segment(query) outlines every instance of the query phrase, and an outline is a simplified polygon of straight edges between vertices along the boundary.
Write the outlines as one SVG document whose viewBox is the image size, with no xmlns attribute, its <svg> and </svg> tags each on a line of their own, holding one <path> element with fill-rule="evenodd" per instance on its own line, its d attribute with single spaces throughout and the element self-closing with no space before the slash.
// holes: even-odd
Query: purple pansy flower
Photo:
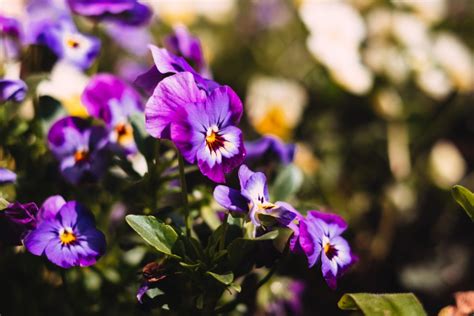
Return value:
<svg viewBox="0 0 474 316">
<path fill-rule="evenodd" d="M 118 153 L 130 154 L 138 152 L 137 150 L 133 135 L 133 129 L 129 121 L 129 116 L 135 113 L 143 112 L 143 104 L 138 93 L 124 82 L 115 76 L 108 74 L 98 74 L 92 78 L 82 94 L 82 101 L 91 116 L 98 118 L 104 121 L 110 132 L 109 137 L 109 142 L 112 150 Z"/>
<path fill-rule="evenodd" d="M 60 162 L 60 169 L 64 177 L 71 183 L 76 184 L 82 181 L 97 180 L 104 173 L 107 160 L 107 153 L 105 149 L 108 142 L 108 134 L 106 129 L 100 126 L 90 126 L 86 120 L 76 117 L 66 117 L 53 124 L 48 133 L 48 138 L 49 148 Z"/>
<path fill-rule="evenodd" d="M 59 197 L 55 197 L 55 203 L 45 203 L 40 212 L 43 220 L 39 222 L 37 227 L 26 236 L 24 242 L 26 249 L 33 254 L 38 256 L 45 255 L 53 263 L 63 268 L 70 268 L 76 266 L 89 266 L 95 264 L 98 259 L 104 254 L 106 245 L 104 234 L 96 229 L 93 215 L 84 207 L 75 201 L 66 202 Z"/>
<path fill-rule="evenodd" d="M 152 15 L 152 13 L 149 7 L 140 3 L 136 0 L 68 0 L 68 3 L 72 11 L 77 14 L 96 20 L 103 21 L 109 21 L 136 26 L 146 24 L 148 23 Z"/>
<path fill-rule="evenodd" d="M 261 160 L 268 158 L 286 165 L 292 162 L 294 157 L 295 149 L 295 144 L 285 144 L 282 140 L 277 137 L 269 135 L 266 135 L 254 141 L 249 141 L 245 142 L 245 146 L 247 151 L 246 162 Z"/>
<path fill-rule="evenodd" d="M 248 213 L 250 219 L 255 227 L 264 226 L 275 223 L 281 226 L 288 227 L 293 230 L 297 230 L 296 221 L 302 217 L 292 206 L 285 202 L 270 203 L 269 198 L 268 189 L 265 175 L 261 172 L 252 172 L 246 165 L 242 165 L 239 170 L 238 174 L 240 182 L 240 191 L 221 185 L 216 187 L 213 194 L 216 201 L 222 206 L 235 213 Z"/>
<path fill-rule="evenodd" d="M 299 230 L 296 234 L 296 239 L 308 259 L 309 268 L 313 266 L 320 260 L 323 276 L 328 284 L 332 289 L 336 288 L 338 278 L 353 264 L 357 261 L 357 257 L 352 253 L 348 243 L 341 235 L 347 228 L 347 224 L 342 217 L 338 215 L 316 211 L 309 211 L 305 219 L 299 221 Z"/>
<path fill-rule="evenodd" d="M 69 16 L 62 16 L 56 20 L 44 20 L 36 23 L 32 26 L 33 40 L 36 43 L 46 45 L 61 59 L 63 59 L 83 69 L 90 67 L 96 57 L 98 56 L 100 48 L 100 40 L 92 36 L 85 35 L 79 32 Z"/>
<path fill-rule="evenodd" d="M 153 45 L 149 45 L 155 65 L 150 68 L 147 72 L 141 75 L 136 79 L 135 83 L 147 93 L 152 94 L 159 83 L 164 79 L 170 76 L 178 73 L 187 72 L 191 73 L 198 87 L 208 94 L 215 88 L 219 87 L 219 84 L 209 79 L 204 78 L 194 69 L 188 63 L 183 57 L 177 56 L 168 51 L 167 49 L 158 47 Z"/>
<path fill-rule="evenodd" d="M 8 169 L 4 168 L 0 168 L 0 184 L 6 184 L 15 182 L 17 178 L 17 175 L 12 171 Z"/>
<path fill-rule="evenodd" d="M 9 245 L 20 245 L 23 238 L 28 232 L 36 227 L 37 223 L 36 216 L 38 212 L 38 208 L 35 203 L 29 203 L 23 204 L 16 202 L 9 204 L 4 210 L 0 211 L 0 234 L 2 241 Z"/>
<path fill-rule="evenodd" d="M 22 32 L 21 24 L 18 20 L 0 14 L 0 56 L 4 56 L 0 60 L 5 59 L 14 59 L 18 58 L 21 50 Z"/>
<path fill-rule="evenodd" d="M 0 79 L 0 105 L 8 101 L 19 102 L 23 101 L 26 96 L 27 91 L 27 87 L 25 83 L 21 80 Z"/>
<path fill-rule="evenodd" d="M 165 36 L 164 43 L 165 45 L 173 54 L 184 57 L 193 67 L 200 75 L 206 78 L 211 78 L 211 74 L 205 62 L 200 41 L 199 38 L 192 36 L 188 29 L 183 25 L 178 25 L 174 27 L 174 32 L 166 37 Z"/>
<path fill-rule="evenodd" d="M 186 160 L 190 163 L 197 163 L 202 173 L 215 182 L 225 182 L 225 175 L 241 164 L 245 156 L 245 150 L 243 146 L 242 131 L 236 127 L 242 115 L 242 104 L 239 98 L 230 87 L 222 86 L 212 91 L 209 96 L 197 86 L 191 73 L 183 72 L 167 78 L 160 82 L 148 102 L 145 110 L 147 131 L 155 138 L 170 138 L 177 146 Z"/>
</svg>

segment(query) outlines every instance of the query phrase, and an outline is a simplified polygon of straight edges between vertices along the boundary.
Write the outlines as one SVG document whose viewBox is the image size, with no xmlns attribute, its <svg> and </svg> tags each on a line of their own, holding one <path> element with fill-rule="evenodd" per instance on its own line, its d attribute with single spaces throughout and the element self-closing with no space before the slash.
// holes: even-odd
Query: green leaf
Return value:
<svg viewBox="0 0 474 316">
<path fill-rule="evenodd" d="M 279 173 L 272 187 L 271 194 L 272 200 L 277 200 L 284 201 L 293 196 L 300 188 L 303 182 L 303 174 L 301 170 L 293 164 L 289 164 L 282 169 Z"/>
<path fill-rule="evenodd" d="M 131 215 L 127 215 L 126 220 L 129 225 L 148 243 L 159 251 L 165 254 L 177 257 L 177 256 L 173 254 L 172 250 L 175 243 L 178 238 L 178 236 L 174 229 L 170 226 L 158 221 L 154 216 Z"/>
<path fill-rule="evenodd" d="M 219 274 L 208 271 L 205 273 L 211 276 L 215 279 L 221 283 L 226 284 L 224 285 L 229 285 L 233 282 L 234 278 L 234 274 L 232 272 L 225 274 Z"/>
<path fill-rule="evenodd" d="M 463 207 L 463 208 L 474 223 L 474 195 L 471 191 L 464 187 L 460 185 L 456 185 L 452 187 L 451 192 L 453 196 L 453 197 L 459 205 Z"/>
<path fill-rule="evenodd" d="M 343 296 L 338 303 L 339 308 L 343 310 L 360 310 L 365 316 L 418 316 L 427 315 L 422 306 L 414 294 L 410 293 L 388 294 L 355 293 L 348 293 Z"/>
<path fill-rule="evenodd" d="M 59 119 L 68 115 L 66 110 L 59 101 L 55 99 L 48 96 L 42 96 L 39 100 L 38 114 L 41 124 L 43 132 L 46 135 L 53 124 Z"/>
<path fill-rule="evenodd" d="M 7 208 L 10 203 L 6 200 L 2 198 L 0 198 L 0 211 L 1 211 Z"/>
<path fill-rule="evenodd" d="M 252 240 L 256 241 L 263 240 L 272 240 L 277 238 L 279 234 L 279 232 L 278 230 L 274 230 L 255 238 L 250 238 L 247 240 Z"/>
</svg>

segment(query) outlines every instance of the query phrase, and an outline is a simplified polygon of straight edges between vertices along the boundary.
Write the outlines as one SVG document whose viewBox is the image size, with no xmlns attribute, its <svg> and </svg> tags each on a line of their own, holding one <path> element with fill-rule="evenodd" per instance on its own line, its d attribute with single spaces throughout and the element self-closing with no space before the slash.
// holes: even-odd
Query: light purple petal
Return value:
<svg viewBox="0 0 474 316">
<path fill-rule="evenodd" d="M 299 242 L 302 249 L 306 255 L 308 259 L 309 268 L 310 267 L 314 266 L 320 258 L 322 249 L 320 240 L 321 236 L 318 236 L 317 231 L 311 231 L 307 224 L 306 220 L 302 220 L 299 224 Z"/>
<path fill-rule="evenodd" d="M 27 250 L 33 254 L 41 257 L 49 243 L 59 239 L 58 234 L 61 227 L 55 222 L 48 221 L 44 221 L 39 224 L 37 228 L 29 233 L 24 240 L 24 244 Z"/>
<path fill-rule="evenodd" d="M 344 219 L 340 216 L 336 214 L 330 213 L 326 213 L 318 211 L 308 211 L 307 216 L 308 221 L 314 221 L 318 223 L 322 224 L 324 231 L 326 235 L 331 238 L 337 236 L 341 234 L 346 230 L 348 226 Z"/>
<path fill-rule="evenodd" d="M 0 104 L 4 103 L 8 101 L 19 102 L 23 101 L 26 96 L 27 88 L 26 84 L 21 80 L 16 80 L 2 79 L 0 82 Z"/>
<path fill-rule="evenodd" d="M 68 245 L 64 246 L 61 243 L 59 237 L 57 239 L 53 240 L 46 246 L 45 253 L 46 257 L 52 262 L 57 265 L 63 268 L 70 268 L 77 265 L 78 256 L 76 252 L 72 247 Z"/>
<path fill-rule="evenodd" d="M 200 103 L 205 100 L 205 92 L 199 89 L 194 81 L 192 73 L 184 72 L 166 78 L 159 83 L 152 96 L 148 101 L 145 108 L 146 124 L 146 128 L 149 134 L 156 138 L 163 138 L 167 136 L 166 130 L 175 118 L 175 113 L 180 107 L 182 108 L 192 104 Z"/>
<path fill-rule="evenodd" d="M 248 212 L 248 200 L 242 196 L 240 192 L 236 190 L 222 185 L 220 185 L 215 188 L 213 195 L 215 200 L 223 207 L 231 211 L 240 212 Z"/>
<path fill-rule="evenodd" d="M 244 188 L 241 189 L 243 195 L 250 200 L 256 202 L 264 203 L 269 201 L 269 197 L 266 176 L 261 172 L 255 172 L 246 182 Z"/>
<path fill-rule="evenodd" d="M 4 168 L 0 168 L 0 184 L 4 184 L 11 183 L 15 182 L 17 178 L 17 175 L 12 171 L 8 169 Z"/>
<path fill-rule="evenodd" d="M 59 211 L 66 203 L 66 202 L 62 196 L 58 195 L 54 195 L 45 200 L 40 209 L 38 216 L 39 219 L 43 220 L 47 220 L 52 219 L 56 216 Z"/>
</svg>

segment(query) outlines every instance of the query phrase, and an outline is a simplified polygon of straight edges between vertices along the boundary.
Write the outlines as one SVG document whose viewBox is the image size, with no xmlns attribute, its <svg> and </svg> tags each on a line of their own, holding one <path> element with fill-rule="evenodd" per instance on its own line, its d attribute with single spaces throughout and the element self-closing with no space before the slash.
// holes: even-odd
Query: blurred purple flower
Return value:
<svg viewBox="0 0 474 316">
<path fill-rule="evenodd" d="M 118 23 L 108 23 L 104 24 L 105 30 L 110 37 L 121 47 L 131 54 L 141 57 L 146 55 L 148 51 L 148 44 L 153 42 L 153 37 L 148 27 L 144 26 L 137 27 Z M 137 78 L 136 74 L 132 81 L 132 82 Z"/>
<path fill-rule="evenodd" d="M 293 230 L 298 230 L 295 221 L 303 217 L 291 205 L 285 202 L 270 203 L 269 198 L 268 189 L 265 175 L 261 172 L 252 172 L 246 165 L 242 165 L 239 170 L 240 191 L 221 185 L 217 186 L 214 191 L 214 198 L 220 205 L 233 212 L 240 213 L 248 213 L 251 222 L 257 227 L 262 225 L 266 226 L 276 224 L 281 226 L 288 227 Z"/>
<path fill-rule="evenodd" d="M 62 16 L 56 20 L 46 20 L 40 21 L 31 25 L 32 38 L 33 42 L 47 46 L 61 59 L 66 60 L 83 69 L 90 67 L 94 60 L 98 56 L 100 49 L 100 40 L 94 37 L 81 34 L 78 30 L 69 16 Z"/>
<path fill-rule="evenodd" d="M 186 26 L 182 25 L 178 25 L 174 27 L 174 32 L 166 37 L 165 36 L 164 43 L 166 48 L 174 54 L 185 58 L 187 62 L 191 64 L 198 73 L 205 78 L 211 78 L 211 74 L 205 62 L 202 49 L 201 43 L 199 38 L 192 36 Z"/>
<path fill-rule="evenodd" d="M 35 203 L 29 203 L 23 204 L 16 202 L 9 204 L 4 210 L 0 211 L 0 231 L 1 241 L 6 243 L 8 245 L 21 245 L 22 240 L 28 232 L 36 227 L 37 223 L 36 216 L 38 212 L 38 208 Z"/>
<path fill-rule="evenodd" d="M 0 168 L 0 184 L 6 184 L 15 182 L 17 178 L 17 175 L 12 171 L 8 169 L 4 168 Z"/>
<path fill-rule="evenodd" d="M 295 150 L 295 144 L 285 144 L 282 140 L 274 136 L 266 135 L 254 141 L 249 141 L 245 142 L 245 147 L 247 151 L 246 162 L 260 161 L 265 159 L 269 159 L 272 161 L 276 161 L 285 165 L 290 163 L 293 161 Z"/>
<path fill-rule="evenodd" d="M 143 104 L 140 96 L 134 89 L 118 78 L 109 74 L 98 74 L 91 78 L 89 83 L 82 94 L 82 101 L 88 112 L 92 116 L 104 121 L 109 131 L 109 144 L 113 152 L 126 155 L 138 152 L 137 150 L 133 135 L 133 128 L 129 121 L 130 114 L 143 112 Z"/>
<path fill-rule="evenodd" d="M 284 289 L 278 289 L 277 292 L 281 291 L 284 293 L 272 293 L 280 296 L 275 299 L 268 302 L 265 309 L 268 314 L 277 316 L 292 315 L 303 315 L 303 306 L 302 297 L 306 287 L 305 283 L 303 281 L 291 279 L 283 283 Z M 282 282 L 277 279 L 276 283 L 277 282 Z"/>
<path fill-rule="evenodd" d="M 55 203 L 51 203 L 43 205 L 41 212 L 47 213 L 40 216 L 44 219 L 38 223 L 37 227 L 26 236 L 24 242 L 26 249 L 33 254 L 39 256 L 45 254 L 48 259 L 55 264 L 63 268 L 70 268 L 74 266 L 89 266 L 95 264 L 98 259 L 104 254 L 106 246 L 105 237 L 103 233 L 96 229 L 93 215 L 84 207 L 75 201 L 60 203 L 59 197 L 55 196 Z"/>
<path fill-rule="evenodd" d="M 18 80 L 2 79 L 0 82 L 0 104 L 6 103 L 8 101 L 19 102 L 23 101 L 26 96 L 27 88 L 26 84 L 22 80 Z"/>
<path fill-rule="evenodd" d="M 74 13 L 90 18 L 97 21 L 108 21 L 137 26 L 147 24 L 150 20 L 152 13 L 149 7 L 140 3 L 136 0 L 68 0 L 67 2 Z"/>
<path fill-rule="evenodd" d="M 242 104 L 239 98 L 230 87 L 222 86 L 212 91 L 209 96 L 197 86 L 191 72 L 183 72 L 167 78 L 160 82 L 148 102 L 145 109 L 146 121 L 146 128 L 150 135 L 156 138 L 169 138 L 174 142 L 186 160 L 190 163 L 197 163 L 202 173 L 215 182 L 225 182 L 225 175 L 241 164 L 245 156 L 245 150 L 243 146 L 242 131 L 236 127 L 242 115 Z"/>
<path fill-rule="evenodd" d="M 209 79 L 203 77 L 191 67 L 183 57 L 177 56 L 168 51 L 167 49 L 158 47 L 153 45 L 149 45 L 155 65 L 145 73 L 141 75 L 136 79 L 135 83 L 147 93 L 152 94 L 159 83 L 164 79 L 170 76 L 178 73 L 187 72 L 191 73 L 198 87 L 207 93 L 211 92 L 220 85 Z"/>
<path fill-rule="evenodd" d="M 321 260 L 321 265 L 323 276 L 330 288 L 335 289 L 337 284 L 337 279 L 352 265 L 357 261 L 357 257 L 352 253 L 349 245 L 345 239 L 340 236 L 347 228 L 347 224 L 342 217 L 338 215 L 316 211 L 309 211 L 305 219 L 300 220 L 299 225 L 299 232 L 295 233 L 296 240 L 308 259 L 309 268 Z"/>
<path fill-rule="evenodd" d="M 13 18 L 8 17 L 0 14 L 0 54 L 4 54 L 7 55 L 2 57 L 5 59 L 16 59 L 20 56 L 22 39 L 23 35 L 21 25 L 19 21 Z"/>
<path fill-rule="evenodd" d="M 105 149 L 108 143 L 108 134 L 105 128 L 98 126 L 91 126 L 83 119 L 76 117 L 66 117 L 53 124 L 48 133 L 48 138 L 49 148 L 60 162 L 60 169 L 64 177 L 72 184 L 77 184 L 82 181 L 94 181 L 101 177 L 106 168 L 107 158 L 107 153 Z"/>
</svg>

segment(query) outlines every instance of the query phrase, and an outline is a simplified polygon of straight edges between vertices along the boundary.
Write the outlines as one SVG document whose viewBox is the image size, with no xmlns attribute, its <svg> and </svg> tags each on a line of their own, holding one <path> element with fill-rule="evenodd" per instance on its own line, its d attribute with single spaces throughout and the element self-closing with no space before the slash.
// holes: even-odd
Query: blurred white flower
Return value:
<svg viewBox="0 0 474 316">
<path fill-rule="evenodd" d="M 155 0 L 148 2 L 160 19 L 170 25 L 178 23 L 189 25 L 193 23 L 201 16 L 214 23 L 225 23 L 229 21 L 236 12 L 236 0 L 201 0 L 197 1 L 193 0 Z"/>
<path fill-rule="evenodd" d="M 397 6 L 401 7 L 405 7 L 410 9 L 422 19 L 426 22 L 432 24 L 440 21 L 446 14 L 447 9 L 447 5 L 446 0 L 393 0 L 392 2 Z"/>
<path fill-rule="evenodd" d="M 50 75 L 49 80 L 42 81 L 38 86 L 37 90 L 39 96 L 47 95 L 52 97 L 61 102 L 70 115 L 84 117 L 88 115 L 87 111 L 81 101 L 81 95 L 89 80 L 89 77 L 84 74 L 80 69 L 64 61 L 59 61 L 54 67 Z"/>
<path fill-rule="evenodd" d="M 356 94 L 363 94 L 369 91 L 372 86 L 372 74 L 361 62 L 359 47 L 366 35 L 366 31 L 363 19 L 355 9 L 347 3 L 339 1 L 322 1 L 313 0 L 305 1 L 298 10 L 302 20 L 310 31 L 310 34 L 307 40 L 307 47 L 314 57 L 327 67 L 335 81 L 349 91 Z"/>
<path fill-rule="evenodd" d="M 447 96 L 452 90 L 452 86 L 451 82 L 444 72 L 440 69 L 434 66 L 429 68 L 418 72 L 415 77 L 415 81 L 421 90 L 434 99 L 440 100 Z"/>
<path fill-rule="evenodd" d="M 246 100 L 246 112 L 250 122 L 255 129 L 261 134 L 270 134 L 278 136 L 283 139 L 290 139 L 294 127 L 298 124 L 307 101 L 307 95 L 305 89 L 296 82 L 280 78 L 261 76 L 257 76 L 250 80 Z"/>
<path fill-rule="evenodd" d="M 446 189 L 459 182 L 466 172 L 466 162 L 457 148 L 453 143 L 445 140 L 443 140 L 436 143 L 431 151 L 429 158 L 429 169 L 430 175 L 434 183 L 441 188 L 445 188 Z"/>
<path fill-rule="evenodd" d="M 434 56 L 443 69 L 446 71 L 456 88 L 463 92 L 474 91 L 474 54 L 454 35 L 447 32 L 443 32 L 438 34 L 437 34 L 434 40 L 433 49 Z"/>
<path fill-rule="evenodd" d="M 394 12 L 392 19 L 392 30 L 393 34 L 398 41 L 407 47 L 420 47 L 428 50 L 430 44 L 430 40 L 427 25 L 420 19 L 416 15 L 408 13 L 400 12 Z"/>
</svg>

